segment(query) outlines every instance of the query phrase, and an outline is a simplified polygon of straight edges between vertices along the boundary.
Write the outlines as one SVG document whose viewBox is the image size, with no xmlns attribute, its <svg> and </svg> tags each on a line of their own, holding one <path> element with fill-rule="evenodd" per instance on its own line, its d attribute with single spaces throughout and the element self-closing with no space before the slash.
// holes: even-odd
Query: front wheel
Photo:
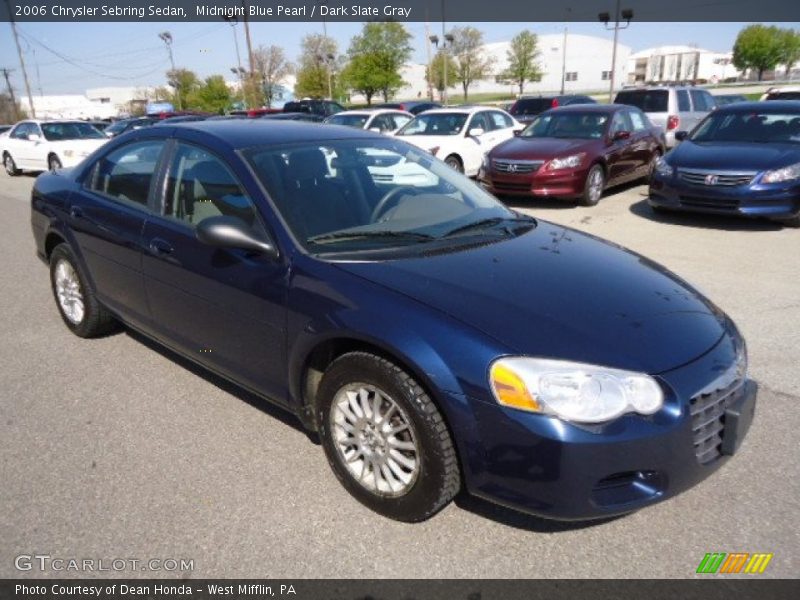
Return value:
<svg viewBox="0 0 800 600">
<path fill-rule="evenodd" d="M 48 167 L 51 172 L 62 168 L 62 164 L 59 158 L 55 155 L 51 155 L 48 159 Z"/>
<path fill-rule="evenodd" d="M 580 199 L 580 203 L 585 206 L 593 206 L 598 203 L 602 195 L 605 185 L 605 176 L 604 171 L 601 165 L 595 164 L 590 168 L 586 179 L 583 193 Z"/>
<path fill-rule="evenodd" d="M 318 391 L 317 418 L 321 437 L 328 461 L 337 477 L 350 494 L 373 511 L 398 521 L 415 522 L 429 518 L 450 502 L 460 489 L 460 475 L 455 449 L 442 415 L 431 399 L 413 378 L 388 360 L 365 352 L 353 352 L 336 359 L 325 372 Z"/>
<path fill-rule="evenodd" d="M 72 251 L 66 244 L 62 243 L 53 250 L 50 259 L 50 272 L 52 291 L 60 313 L 64 322 L 70 330 L 78 336 L 87 338 L 101 335 L 110 331 L 115 327 L 115 321 L 113 317 L 97 300 L 92 290 L 87 286 L 85 277 Z"/>
<path fill-rule="evenodd" d="M 15 176 L 19 175 L 20 171 L 17 167 L 11 155 L 6 153 L 4 157 L 4 165 L 6 172 L 9 176 Z"/>
<path fill-rule="evenodd" d="M 464 173 L 464 167 L 462 161 L 457 155 L 453 154 L 446 157 L 444 161 L 446 165 L 460 173 Z"/>
</svg>

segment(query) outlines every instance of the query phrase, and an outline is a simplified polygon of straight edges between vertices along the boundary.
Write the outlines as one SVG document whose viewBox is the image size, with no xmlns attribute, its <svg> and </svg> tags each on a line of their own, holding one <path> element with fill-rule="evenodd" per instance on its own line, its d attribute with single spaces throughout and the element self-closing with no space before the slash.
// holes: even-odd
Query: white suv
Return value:
<svg viewBox="0 0 800 600">
<path fill-rule="evenodd" d="M 514 132 L 524 127 L 505 111 L 495 108 L 479 106 L 431 109 L 418 115 L 394 134 L 399 138 L 423 149 L 437 157 L 453 168 L 471 177 L 476 176 L 486 153 L 502 142 L 514 137 Z"/>
<path fill-rule="evenodd" d="M 23 171 L 42 171 L 74 166 L 109 140 L 105 135 L 88 122 L 76 121 L 49 121 L 27 120 L 18 123 L 9 131 L 7 136 L 0 138 L 0 152 L 6 172 L 10 175 L 16 175 Z"/>
</svg>

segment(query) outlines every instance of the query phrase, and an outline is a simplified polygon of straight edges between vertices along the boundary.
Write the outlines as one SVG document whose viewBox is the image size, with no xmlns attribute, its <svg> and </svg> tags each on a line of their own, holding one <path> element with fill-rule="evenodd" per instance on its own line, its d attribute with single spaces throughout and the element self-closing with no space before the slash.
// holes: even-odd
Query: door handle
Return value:
<svg viewBox="0 0 800 600">
<path fill-rule="evenodd" d="M 83 210 L 78 206 L 72 206 L 70 209 L 70 216 L 73 218 L 78 219 L 83 218 Z"/>
<path fill-rule="evenodd" d="M 164 240 L 159 238 L 155 238 L 150 241 L 149 248 L 152 254 L 157 255 L 167 255 L 171 254 L 174 250 L 170 244 Z"/>
</svg>

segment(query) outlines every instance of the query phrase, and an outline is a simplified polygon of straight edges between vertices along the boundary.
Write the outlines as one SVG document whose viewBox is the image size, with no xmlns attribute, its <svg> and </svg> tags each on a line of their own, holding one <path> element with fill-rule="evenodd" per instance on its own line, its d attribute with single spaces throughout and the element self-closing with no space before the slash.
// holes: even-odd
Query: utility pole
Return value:
<svg viewBox="0 0 800 600">
<path fill-rule="evenodd" d="M 443 71 L 443 81 L 442 102 L 443 106 L 447 104 L 448 63 L 448 58 L 446 38 L 445 27 L 445 0 L 441 0 L 442 14 L 442 25 Z"/>
<path fill-rule="evenodd" d="M 426 48 L 427 58 L 427 66 L 426 73 L 427 89 L 429 100 L 433 101 L 434 97 L 432 75 L 431 41 L 430 40 L 429 26 L 426 20 L 425 27 Z"/>
<path fill-rule="evenodd" d="M 231 25 L 234 39 L 235 49 L 237 61 L 237 65 L 236 69 L 231 69 L 238 77 L 240 87 L 239 91 L 242 95 L 242 98 L 246 106 L 247 104 L 243 75 L 244 70 L 242 66 L 238 41 L 238 35 L 237 31 L 238 17 L 234 16 L 229 17 L 223 17 L 223 19 Z"/>
<path fill-rule="evenodd" d="M 328 97 L 332 100 L 332 87 L 331 66 L 329 57 L 332 56 L 323 48 L 322 50 L 327 73 L 328 91 Z M 325 17 L 323 15 L 322 19 L 324 42 L 322 43 L 327 44 L 328 37 L 327 32 L 327 25 Z M 327 5 L 327 0 L 321 0 L 316 4 L 321 7 Z"/>
<path fill-rule="evenodd" d="M 164 42 L 168 51 L 169 58 L 173 74 L 176 74 L 174 59 L 171 46 L 172 46 L 173 39 L 169 31 L 164 31 L 157 36 Z M 178 81 L 175 86 L 177 101 L 178 99 L 178 110 L 182 110 L 182 101 L 180 89 L 180 82 Z"/>
<path fill-rule="evenodd" d="M 3 68 L 2 71 L 5 79 L 8 92 L 12 106 L 14 118 L 15 120 L 19 120 L 19 114 L 15 96 L 13 88 L 10 82 L 10 75 L 13 70 L 5 68 Z"/>
<path fill-rule="evenodd" d="M 13 34 L 19 59 L 29 103 L 31 118 L 35 118 L 36 114 L 26 69 L 22 52 L 12 11 L 8 0 L 5 1 Z"/>
<path fill-rule="evenodd" d="M 564 31 L 562 49 L 562 64 L 561 83 L 560 94 L 564 96 L 565 90 L 565 85 L 566 63 L 567 39 L 568 29 L 565 25 Z"/>
<path fill-rule="evenodd" d="M 616 67 L 616 59 L 618 39 L 618 33 L 620 29 L 625 29 L 629 26 L 633 16 L 633 11 L 629 9 L 620 10 L 620 0 L 616 0 L 614 23 L 613 27 L 609 27 L 610 15 L 606 12 L 598 14 L 599 20 L 604 23 L 606 29 L 614 31 L 612 54 L 612 60 L 610 78 L 609 102 L 613 102 L 616 75 L 615 71 Z M 620 18 L 625 19 L 625 24 L 620 26 Z"/>
</svg>

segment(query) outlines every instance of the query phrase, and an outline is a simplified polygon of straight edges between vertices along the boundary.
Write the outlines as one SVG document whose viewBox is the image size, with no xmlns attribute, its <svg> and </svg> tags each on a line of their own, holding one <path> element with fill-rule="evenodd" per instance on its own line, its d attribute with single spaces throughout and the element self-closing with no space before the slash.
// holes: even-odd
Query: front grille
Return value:
<svg viewBox="0 0 800 600">
<path fill-rule="evenodd" d="M 492 161 L 493 167 L 496 172 L 517 174 L 527 174 L 537 171 L 544 163 L 544 161 L 518 160 L 505 160 L 495 159 Z"/>
<path fill-rule="evenodd" d="M 733 172 L 679 169 L 678 174 L 679 178 L 690 185 L 714 187 L 732 187 L 749 184 L 755 176 L 756 172 Z"/>
<path fill-rule="evenodd" d="M 739 206 L 739 200 L 730 198 L 717 198 L 693 196 L 686 196 L 680 195 L 680 203 L 685 206 L 699 208 L 706 208 L 722 210 L 736 210 Z"/>
<path fill-rule="evenodd" d="M 495 190 L 501 191 L 524 192 L 530 192 L 530 183 L 524 183 L 509 182 L 493 180 L 493 186 Z"/>
<path fill-rule="evenodd" d="M 745 390 L 743 378 L 737 378 L 734 382 L 724 388 L 710 392 L 700 394 L 690 400 L 690 412 L 692 420 L 693 440 L 695 456 L 700 464 L 708 464 L 721 456 L 720 448 L 725 432 L 725 413 L 727 409 Z"/>
</svg>

